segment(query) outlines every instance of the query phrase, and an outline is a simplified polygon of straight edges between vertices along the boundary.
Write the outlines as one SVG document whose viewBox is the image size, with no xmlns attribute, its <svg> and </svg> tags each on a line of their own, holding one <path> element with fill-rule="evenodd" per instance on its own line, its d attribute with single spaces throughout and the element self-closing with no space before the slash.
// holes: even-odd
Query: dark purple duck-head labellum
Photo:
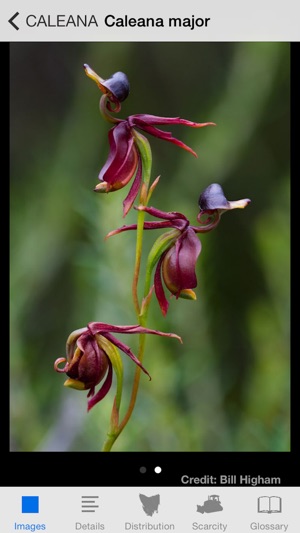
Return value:
<svg viewBox="0 0 300 533">
<path fill-rule="evenodd" d="M 226 211 L 238 208 L 243 208 L 247 206 L 251 201 L 250 199 L 244 199 L 236 201 L 228 201 L 221 186 L 217 183 L 213 183 L 206 188 L 201 194 L 198 202 L 200 211 L 211 211 L 218 210 L 221 214 Z"/>
<path fill-rule="evenodd" d="M 115 73 L 107 79 L 103 79 L 92 69 L 86 64 L 84 64 L 84 68 L 86 75 L 95 81 L 101 91 L 108 96 L 108 98 L 114 102 L 121 102 L 125 100 L 128 96 L 130 91 L 130 87 L 128 77 L 122 72 L 117 72 Z"/>
<path fill-rule="evenodd" d="M 129 81 L 126 75 L 122 72 L 115 72 L 111 77 L 104 81 L 103 81 L 102 85 L 106 88 L 108 92 L 112 94 L 119 102 L 123 102 L 128 96 L 130 91 L 130 86 Z"/>
<path fill-rule="evenodd" d="M 213 183 L 206 188 L 201 194 L 199 198 L 199 202 L 198 203 L 201 210 L 227 209 L 229 204 L 229 203 L 224 194 L 222 187 L 218 183 Z"/>
</svg>

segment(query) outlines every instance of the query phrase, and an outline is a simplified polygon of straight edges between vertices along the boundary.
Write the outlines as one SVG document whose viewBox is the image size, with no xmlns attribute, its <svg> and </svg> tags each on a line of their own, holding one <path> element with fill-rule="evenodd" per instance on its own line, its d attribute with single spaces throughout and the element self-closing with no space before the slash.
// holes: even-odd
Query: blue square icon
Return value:
<svg viewBox="0 0 300 533">
<path fill-rule="evenodd" d="M 37 496 L 22 496 L 22 513 L 39 513 L 39 497 Z"/>
</svg>

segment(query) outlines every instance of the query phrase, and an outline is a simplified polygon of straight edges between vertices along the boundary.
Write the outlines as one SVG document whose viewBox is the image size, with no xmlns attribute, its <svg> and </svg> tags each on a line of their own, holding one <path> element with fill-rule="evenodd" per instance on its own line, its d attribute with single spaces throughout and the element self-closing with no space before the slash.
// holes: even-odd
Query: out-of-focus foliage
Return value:
<svg viewBox="0 0 300 533">
<path fill-rule="evenodd" d="M 166 142 L 150 137 L 153 155 L 153 180 L 159 173 L 162 177 L 150 204 L 160 209 L 181 211 L 196 225 L 198 194 L 213 181 L 221 184 L 229 200 L 249 197 L 253 201 L 247 209 L 225 213 L 217 229 L 201 238 L 203 248 L 197 264 L 197 302 L 172 299 L 167 317 L 163 318 L 154 298 L 151 307 L 147 326 L 182 335 L 183 346 L 171 339 L 147 337 L 144 363 L 153 378 L 151 382 L 142 374 L 137 404 L 132 418 L 115 445 L 115 451 L 288 451 L 290 446 L 289 361 L 290 315 L 290 259 L 289 102 L 290 52 L 288 43 L 11 43 L 11 191 L 10 220 L 11 298 L 10 409 L 11 451 L 98 451 L 105 439 L 115 389 L 87 415 L 86 393 L 63 388 L 64 377 L 53 370 L 54 359 L 65 355 L 65 343 L 69 333 L 93 320 L 123 325 L 136 322 L 130 291 L 134 260 L 135 236 L 131 231 L 104 241 L 106 233 L 122 224 L 122 201 L 129 189 L 101 196 L 93 193 L 98 174 L 108 155 L 108 124 L 103 121 L 98 109 L 100 91 L 84 74 L 82 63 L 87 63 L 105 79 L 118 70 L 127 73 L 132 88 L 129 97 L 122 105 L 121 118 L 137 112 L 180 117 L 199 122 L 214 121 L 218 126 L 198 130 L 177 126 L 171 130 L 198 153 L 198 159 Z M 124 413 L 129 401 L 134 366 L 124 355 L 125 376 Z M 144 251 L 148 251 L 156 235 L 149 231 L 145 236 Z M 128 336 L 127 341 L 136 352 L 138 339 Z M 136 214 L 132 210 L 125 221 L 133 224 Z"/>
</svg>

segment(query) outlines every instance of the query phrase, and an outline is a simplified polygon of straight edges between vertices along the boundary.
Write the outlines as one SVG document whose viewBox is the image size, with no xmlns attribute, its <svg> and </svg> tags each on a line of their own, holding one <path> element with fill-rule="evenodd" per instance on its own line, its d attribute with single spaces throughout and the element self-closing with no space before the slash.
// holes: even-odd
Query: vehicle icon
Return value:
<svg viewBox="0 0 300 533">
<path fill-rule="evenodd" d="M 219 497 L 218 495 L 209 495 L 207 500 L 206 500 L 202 506 L 201 505 L 197 505 L 197 512 L 204 513 L 209 513 L 213 512 L 222 511 L 223 509 L 220 502 Z"/>
</svg>

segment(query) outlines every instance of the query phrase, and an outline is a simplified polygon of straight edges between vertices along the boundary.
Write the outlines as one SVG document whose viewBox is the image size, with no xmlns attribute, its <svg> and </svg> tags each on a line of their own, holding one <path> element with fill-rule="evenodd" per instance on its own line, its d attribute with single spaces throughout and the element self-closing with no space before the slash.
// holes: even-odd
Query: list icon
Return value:
<svg viewBox="0 0 300 533">
<path fill-rule="evenodd" d="M 22 496 L 22 513 L 39 513 L 39 497 L 37 496 Z"/>
<path fill-rule="evenodd" d="M 95 510 L 99 507 L 98 500 L 99 496 L 82 496 L 81 499 L 81 512 L 95 512 Z"/>
</svg>

